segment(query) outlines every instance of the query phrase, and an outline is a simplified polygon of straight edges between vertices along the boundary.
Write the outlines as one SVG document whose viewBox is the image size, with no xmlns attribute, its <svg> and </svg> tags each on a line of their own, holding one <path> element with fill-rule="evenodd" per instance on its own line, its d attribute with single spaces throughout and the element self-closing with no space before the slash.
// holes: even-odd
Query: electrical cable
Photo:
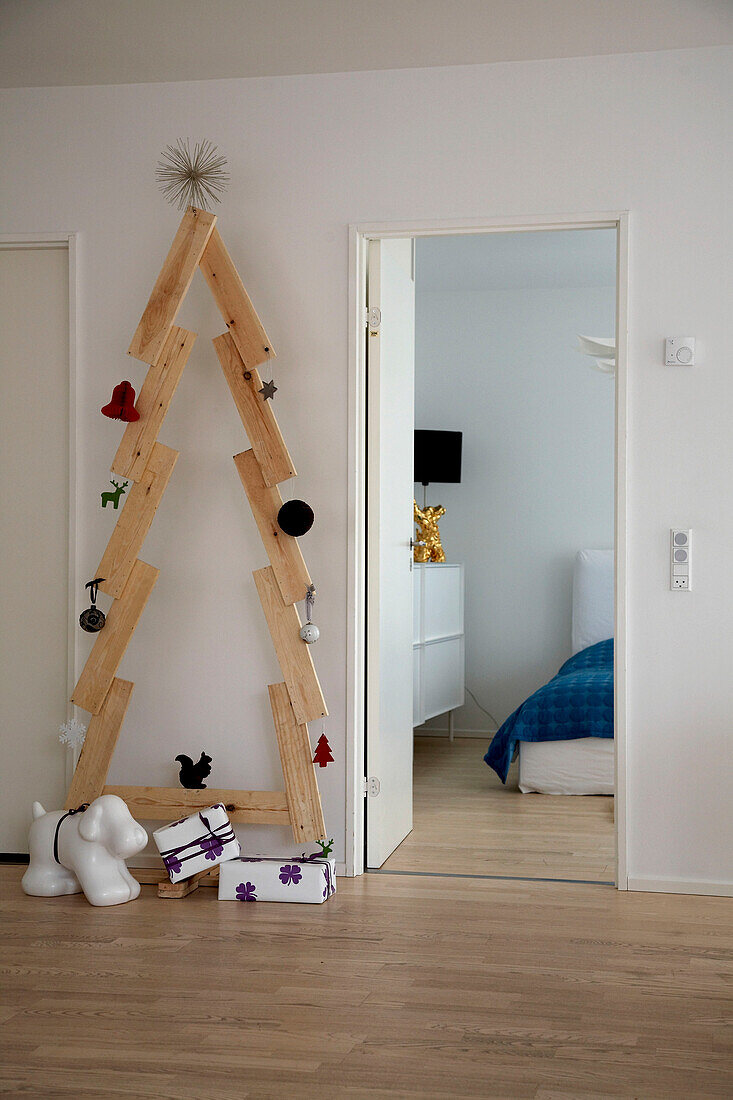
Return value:
<svg viewBox="0 0 733 1100">
<path fill-rule="evenodd" d="M 501 722 L 497 722 L 490 710 L 486 711 L 485 705 L 483 707 L 468 686 L 466 690 L 471 697 L 473 701 L 486 716 L 491 719 L 497 730 L 501 726 Z"/>
</svg>

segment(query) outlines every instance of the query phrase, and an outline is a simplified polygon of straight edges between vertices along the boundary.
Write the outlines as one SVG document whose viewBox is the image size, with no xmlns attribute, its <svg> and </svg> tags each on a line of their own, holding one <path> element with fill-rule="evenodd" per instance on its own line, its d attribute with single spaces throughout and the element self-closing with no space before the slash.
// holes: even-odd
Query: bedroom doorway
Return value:
<svg viewBox="0 0 733 1100">
<path fill-rule="evenodd" d="M 351 328 L 358 383 L 354 393 L 355 520 L 352 696 L 353 870 L 601 882 L 625 887 L 623 848 L 623 761 L 624 491 L 626 216 L 478 225 L 355 228 L 352 233 L 355 297 L 362 307 Z M 447 556 L 443 563 L 428 552 L 435 517 Z M 558 696 L 564 717 L 548 737 L 546 727 Z"/>
</svg>

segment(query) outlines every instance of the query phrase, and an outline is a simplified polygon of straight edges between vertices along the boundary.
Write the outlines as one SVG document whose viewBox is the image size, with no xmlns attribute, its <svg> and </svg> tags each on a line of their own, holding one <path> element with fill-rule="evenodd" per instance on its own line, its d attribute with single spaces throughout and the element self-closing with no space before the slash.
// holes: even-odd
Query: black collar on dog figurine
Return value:
<svg viewBox="0 0 733 1100">
<path fill-rule="evenodd" d="M 57 823 L 54 838 L 53 852 L 54 860 L 61 866 L 58 856 L 58 841 L 60 825 L 69 816 L 85 812 L 89 807 L 89 803 L 84 803 L 75 809 L 71 809 L 65 812 Z"/>
</svg>

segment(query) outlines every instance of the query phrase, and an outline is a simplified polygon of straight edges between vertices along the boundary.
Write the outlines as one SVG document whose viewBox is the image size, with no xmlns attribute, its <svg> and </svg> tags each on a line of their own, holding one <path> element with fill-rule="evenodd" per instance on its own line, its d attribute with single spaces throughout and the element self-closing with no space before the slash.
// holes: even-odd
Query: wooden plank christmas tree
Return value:
<svg viewBox="0 0 733 1100">
<path fill-rule="evenodd" d="M 275 354 L 216 227 L 216 216 L 194 207 L 187 208 L 129 348 L 130 355 L 150 365 L 137 402 L 139 420 L 128 423 L 111 467 L 114 474 L 134 482 L 96 572 L 101 590 L 114 599 L 104 628 L 100 631 L 72 695 L 72 702 L 93 714 L 65 804 L 70 809 L 108 792 L 124 798 L 134 815 L 155 820 L 172 820 L 219 802 L 225 805 L 233 823 L 289 824 L 296 841 L 317 841 L 327 837 L 306 723 L 328 715 L 308 644 L 300 638 L 300 620 L 295 603 L 303 599 L 311 580 L 297 540 L 279 527 L 277 518 L 282 502 L 278 483 L 297 476 L 257 370 Z M 117 669 L 160 572 L 137 558 L 179 455 L 157 439 L 197 335 L 174 324 L 197 267 L 201 268 L 229 330 L 212 341 L 252 448 L 233 457 L 271 564 L 253 575 L 285 682 L 268 686 L 284 779 L 284 791 L 252 791 L 106 785 L 107 772 L 132 693 L 133 683 L 116 678 Z"/>
</svg>

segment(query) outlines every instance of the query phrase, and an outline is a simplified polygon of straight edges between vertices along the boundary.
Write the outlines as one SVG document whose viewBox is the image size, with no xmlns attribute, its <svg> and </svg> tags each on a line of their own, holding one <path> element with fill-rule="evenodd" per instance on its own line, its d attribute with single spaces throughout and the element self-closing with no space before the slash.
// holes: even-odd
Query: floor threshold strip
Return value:
<svg viewBox="0 0 733 1100">
<path fill-rule="evenodd" d="M 576 885 L 594 885 L 615 887 L 615 882 L 606 880 L 595 880 L 543 877 L 481 874 L 403 870 L 379 868 L 366 868 L 366 873 L 401 876 L 473 879 L 546 883 L 564 883 Z"/>
</svg>

